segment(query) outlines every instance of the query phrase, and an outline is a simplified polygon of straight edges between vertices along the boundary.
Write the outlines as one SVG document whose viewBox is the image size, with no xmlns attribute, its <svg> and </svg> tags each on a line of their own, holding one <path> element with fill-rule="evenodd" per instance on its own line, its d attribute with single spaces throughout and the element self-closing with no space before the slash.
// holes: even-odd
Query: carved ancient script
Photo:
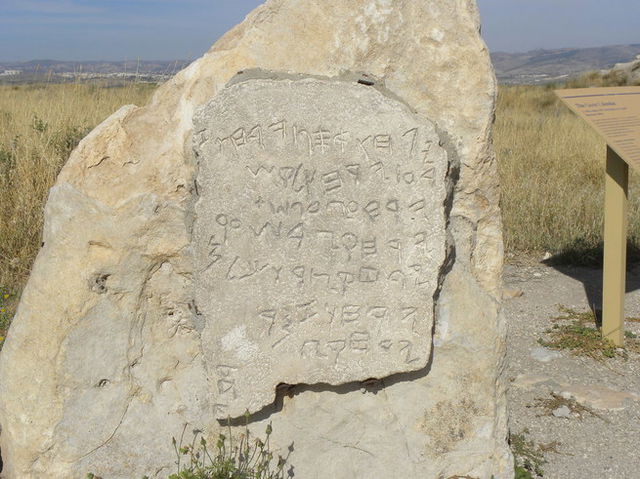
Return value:
<svg viewBox="0 0 640 479">
<path fill-rule="evenodd" d="M 249 80 L 230 85 L 194 116 L 194 147 L 198 160 L 196 219 L 194 239 L 197 269 L 196 304 L 205 321 L 201 344 L 218 418 L 257 411 L 273 401 L 277 384 L 316 383 L 340 384 L 424 368 L 429 359 L 434 309 L 433 299 L 445 254 L 445 211 L 447 155 L 431 122 L 412 113 L 406 105 L 370 87 L 354 83 L 315 79 Z"/>
</svg>

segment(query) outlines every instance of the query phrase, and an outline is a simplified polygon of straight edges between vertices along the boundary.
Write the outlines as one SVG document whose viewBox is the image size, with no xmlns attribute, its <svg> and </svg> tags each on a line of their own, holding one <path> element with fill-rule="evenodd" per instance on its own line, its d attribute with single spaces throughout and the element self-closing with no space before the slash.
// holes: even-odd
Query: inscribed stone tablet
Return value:
<svg viewBox="0 0 640 479">
<path fill-rule="evenodd" d="M 251 79 L 229 86 L 196 113 L 194 147 L 199 163 L 197 182 L 199 190 L 194 236 L 197 266 L 196 303 L 205 321 L 201 343 L 218 419 L 256 411 L 273 402 L 277 384 L 318 383 L 338 384 L 422 369 L 430 356 L 434 308 L 433 299 L 445 257 L 446 223 L 445 201 L 448 160 L 433 124 L 413 113 L 405 104 L 371 87 L 336 79 Z"/>
</svg>

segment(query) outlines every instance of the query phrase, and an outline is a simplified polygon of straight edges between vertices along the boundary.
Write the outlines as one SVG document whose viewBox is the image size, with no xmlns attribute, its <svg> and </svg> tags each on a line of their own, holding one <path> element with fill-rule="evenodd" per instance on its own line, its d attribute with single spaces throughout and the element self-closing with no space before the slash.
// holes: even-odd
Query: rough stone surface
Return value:
<svg viewBox="0 0 640 479">
<path fill-rule="evenodd" d="M 194 111 L 215 97 L 238 71 L 252 68 L 337 78 L 345 72 L 367 73 L 422 116 L 436 123 L 450 162 L 458 163 L 446 229 L 452 249 L 435 306 L 432 348 L 425 368 L 366 382 L 296 384 L 279 393 L 275 402 L 251 417 L 250 429 L 259 432 L 271 421 L 274 431 L 271 444 L 278 452 L 295 443 L 290 459 L 298 478 L 409 477 L 512 477 L 512 462 L 507 448 L 504 385 L 500 375 L 505 349 L 505 325 L 500 312 L 502 249 L 496 167 L 490 141 L 496 87 L 486 47 L 480 38 L 477 7 L 467 0 L 421 1 L 409 0 L 270 0 L 217 42 L 211 50 L 160 88 L 147 107 L 124 107 L 96 128 L 74 151 L 51 192 L 46 209 L 43 244 L 0 357 L 0 442 L 6 478 L 83 478 L 89 471 L 108 478 L 162 477 L 175 470 L 171 436 L 179 436 L 186 422 L 215 436 L 219 427 L 213 407 L 207 366 L 203 360 L 203 318 L 195 303 L 194 278 L 197 273 L 193 237 L 196 167 L 192 144 Z"/>
<path fill-rule="evenodd" d="M 633 393 L 629 393 L 602 386 L 592 385 L 588 386 L 576 385 L 560 384 L 558 390 L 561 396 L 574 400 L 589 407 L 596 409 L 614 411 L 624 409 L 626 401 L 636 400 L 640 400 L 640 395 Z"/>
<path fill-rule="evenodd" d="M 553 410 L 552 413 L 554 417 L 563 418 L 569 418 L 571 414 L 571 409 L 565 405 Z"/>
<path fill-rule="evenodd" d="M 197 113 L 194 121 L 199 193 L 195 209 L 194 243 L 196 252 L 195 300 L 206 325 L 202 333 L 203 355 L 213 389 L 212 401 L 220 419 L 254 413 L 273 402 L 277 384 L 324 383 L 335 385 L 424 369 L 431 349 L 435 296 L 445 258 L 448 159 L 434 125 L 411 112 L 407 106 L 368 86 L 353 82 L 312 79 L 248 80 L 227 88 Z"/>
<path fill-rule="evenodd" d="M 555 351 L 548 348 L 542 347 L 536 347 L 531 351 L 530 356 L 534 359 L 541 362 L 550 362 L 563 356 L 559 351 Z"/>
<path fill-rule="evenodd" d="M 635 59 L 630 62 L 624 63 L 619 63 L 615 64 L 611 70 L 604 70 L 603 73 L 622 73 L 626 76 L 627 80 L 627 84 L 631 85 L 636 84 L 640 81 L 640 55 L 637 55 Z"/>
</svg>

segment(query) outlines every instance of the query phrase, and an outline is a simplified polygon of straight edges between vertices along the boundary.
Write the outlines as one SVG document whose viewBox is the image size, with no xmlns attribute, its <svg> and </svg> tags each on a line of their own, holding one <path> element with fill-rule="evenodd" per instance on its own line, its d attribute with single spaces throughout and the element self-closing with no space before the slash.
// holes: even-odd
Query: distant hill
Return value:
<svg viewBox="0 0 640 479">
<path fill-rule="evenodd" d="M 490 55 L 499 81 L 503 83 L 519 83 L 532 84 L 563 80 L 588 71 L 610 69 L 617 63 L 631 62 L 640 52 L 640 43 L 636 44 L 607 46 L 594 48 L 568 48 L 548 50 L 537 50 L 521 53 L 494 52 Z M 189 64 L 191 60 L 153 61 L 75 61 L 34 60 L 26 62 L 0 62 L 0 83 L 23 83 L 37 81 L 59 82 L 105 80 L 112 82 L 137 80 L 138 81 L 161 82 L 166 80 Z"/>
<path fill-rule="evenodd" d="M 496 52 L 491 54 L 492 61 L 499 81 L 503 83 L 540 83 L 557 80 L 562 80 L 574 75 L 595 70 L 610 69 L 617 63 L 632 61 L 640 52 L 640 44 L 630 44 L 628 45 L 618 45 L 590 48 L 568 48 L 548 50 L 537 50 L 521 53 L 514 53 Z"/>
<path fill-rule="evenodd" d="M 153 61 L 132 60 L 128 61 L 61 61 L 45 59 L 23 62 L 0 62 L 0 83 L 25 83 L 37 81 L 63 82 L 76 81 L 87 81 L 99 79 L 104 79 L 113 81 L 122 80 L 132 80 L 156 82 L 163 81 L 169 78 L 189 64 L 191 60 Z"/>
<path fill-rule="evenodd" d="M 188 60 L 152 61 L 135 60 L 119 61 L 64 61 L 43 59 L 41 60 L 33 60 L 25 62 L 0 62 L 0 70 L 21 70 L 27 73 L 33 73 L 37 72 L 44 73 L 50 72 L 54 73 L 75 72 L 98 73 L 110 73 L 131 72 L 165 74 L 175 73 L 191 62 Z"/>
</svg>

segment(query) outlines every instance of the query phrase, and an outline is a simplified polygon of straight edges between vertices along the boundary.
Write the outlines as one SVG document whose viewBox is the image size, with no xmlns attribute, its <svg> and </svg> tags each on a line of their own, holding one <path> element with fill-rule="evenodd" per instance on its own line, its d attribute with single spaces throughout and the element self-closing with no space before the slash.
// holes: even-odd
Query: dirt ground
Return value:
<svg viewBox="0 0 640 479">
<path fill-rule="evenodd" d="M 576 267 L 549 267 L 538 261 L 529 260 L 506 265 L 504 273 L 505 292 L 504 311 L 508 324 L 508 345 L 506 374 L 509 381 L 508 397 L 511 435 L 526 443 L 525 450 L 543 454 L 546 463 L 539 465 L 546 479 L 640 479 L 640 353 L 616 351 L 616 357 L 599 359 L 541 346 L 538 340 L 550 340 L 549 330 L 559 323 L 553 320 L 568 309 L 577 312 L 588 311 L 590 305 L 601 308 L 601 270 Z M 640 265 L 629 269 L 627 276 L 626 317 L 640 317 Z M 625 329 L 640 336 L 640 321 L 628 321 Z"/>
</svg>

